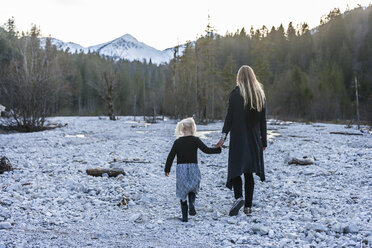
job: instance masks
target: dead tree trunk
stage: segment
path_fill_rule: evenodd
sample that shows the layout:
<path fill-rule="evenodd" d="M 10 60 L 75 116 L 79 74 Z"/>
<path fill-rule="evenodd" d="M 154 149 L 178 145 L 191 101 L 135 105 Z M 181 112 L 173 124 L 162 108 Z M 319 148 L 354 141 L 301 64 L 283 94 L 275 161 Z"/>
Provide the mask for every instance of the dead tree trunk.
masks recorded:
<path fill-rule="evenodd" d="M 112 83 L 108 83 L 106 99 L 106 101 L 108 109 L 108 115 L 110 120 L 116 120 L 116 118 L 114 114 L 114 110 L 113 95 L 113 85 Z"/>
<path fill-rule="evenodd" d="M 357 121 L 358 129 L 360 129 L 360 123 L 359 108 L 359 104 L 358 89 L 358 82 L 356 77 L 355 76 L 355 80 L 356 96 L 356 107 L 357 117 Z"/>
<path fill-rule="evenodd" d="M 136 121 L 136 110 L 137 100 L 137 96 L 135 93 L 134 98 L 133 107 L 133 111 L 134 121 Z"/>

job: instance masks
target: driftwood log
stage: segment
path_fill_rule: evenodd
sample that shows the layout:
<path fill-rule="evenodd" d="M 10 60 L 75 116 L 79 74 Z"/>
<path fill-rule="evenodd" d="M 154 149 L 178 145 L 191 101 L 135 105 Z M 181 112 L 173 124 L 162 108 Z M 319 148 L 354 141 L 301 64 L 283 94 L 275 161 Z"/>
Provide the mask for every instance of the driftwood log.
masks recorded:
<path fill-rule="evenodd" d="M 8 158 L 4 156 L 0 159 L 0 174 L 1 174 L 6 171 L 12 171 L 13 169 L 13 168 Z"/>
<path fill-rule="evenodd" d="M 360 133 L 346 132 L 330 132 L 330 134 L 334 134 L 349 135 L 361 135 L 361 136 L 364 134 Z"/>
<path fill-rule="evenodd" d="M 116 163 L 150 163 L 150 161 L 147 161 L 143 159 L 137 158 L 131 159 L 127 159 L 119 160 L 119 158 L 114 158 L 114 160 L 108 163 L 111 163 L 109 164 Z"/>
<path fill-rule="evenodd" d="M 312 158 L 303 158 L 301 159 L 297 158 L 293 158 L 287 162 L 289 163 L 288 164 L 304 165 L 310 165 L 314 163 L 314 159 Z"/>
<path fill-rule="evenodd" d="M 86 172 L 89 175 L 99 177 L 97 176 L 101 176 L 106 173 L 110 177 L 115 177 L 121 174 L 125 175 L 125 173 L 123 169 L 113 168 L 96 168 L 94 169 L 87 169 Z"/>

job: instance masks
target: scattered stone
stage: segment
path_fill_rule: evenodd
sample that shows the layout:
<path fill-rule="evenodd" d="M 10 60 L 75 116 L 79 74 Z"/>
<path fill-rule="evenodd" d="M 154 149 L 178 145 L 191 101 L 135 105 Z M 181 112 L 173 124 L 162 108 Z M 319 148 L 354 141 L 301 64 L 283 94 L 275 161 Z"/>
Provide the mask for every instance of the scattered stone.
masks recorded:
<path fill-rule="evenodd" d="M 333 231 L 337 233 L 344 233 L 345 225 L 344 225 L 340 223 L 338 223 L 334 224 L 331 228 L 331 231 Z"/>
<path fill-rule="evenodd" d="M 227 223 L 232 224 L 236 224 L 237 223 L 237 219 L 233 217 L 232 218 L 228 218 L 227 221 Z"/>
<path fill-rule="evenodd" d="M 322 241 L 325 240 L 326 237 L 327 236 L 322 233 L 318 232 L 314 235 L 318 238 L 318 239 Z"/>
<path fill-rule="evenodd" d="M 256 224 L 252 226 L 252 231 L 256 234 L 258 234 L 262 236 L 263 235 L 267 235 L 269 231 L 269 229 L 268 228 L 264 226 L 259 224 Z"/>
<path fill-rule="evenodd" d="M 217 211 L 216 210 L 213 214 L 213 218 L 212 216 L 213 220 L 217 220 L 221 217 L 221 213 L 220 213 Z"/>
<path fill-rule="evenodd" d="M 314 223 L 316 224 L 312 224 L 310 228 L 315 231 L 318 232 L 325 232 L 329 229 L 324 225 L 319 223 Z"/>
<path fill-rule="evenodd" d="M 142 222 L 142 214 L 140 213 L 136 213 L 138 214 L 133 214 L 129 219 L 129 221 L 138 223 Z"/>
<path fill-rule="evenodd" d="M 310 243 L 315 239 L 314 235 L 312 234 L 314 233 L 309 232 L 305 239 Z"/>
<path fill-rule="evenodd" d="M 124 179 L 124 175 L 123 174 L 119 174 L 118 177 L 117 175 L 115 179 L 118 180 L 123 180 Z"/>
<path fill-rule="evenodd" d="M 10 218 L 11 214 L 10 216 L 10 211 L 7 209 L 0 206 L 0 217 L 2 217 L 6 219 Z"/>
<path fill-rule="evenodd" d="M 294 239 L 294 240 L 300 237 L 298 236 L 300 235 L 298 235 L 294 233 L 287 233 L 286 235 L 285 233 L 285 237 L 289 239 Z"/>
<path fill-rule="evenodd" d="M 246 236 L 241 236 L 241 238 L 240 236 L 236 242 L 238 244 L 245 244 L 249 242 L 249 238 Z"/>
<path fill-rule="evenodd" d="M 12 223 L 6 222 L 0 222 L 0 229 L 10 229 L 12 227 L 11 224 Z"/>
<path fill-rule="evenodd" d="M 268 235 L 271 239 L 272 238 L 274 237 L 274 231 L 273 230 L 269 230 Z"/>
<path fill-rule="evenodd" d="M 358 233 L 360 229 L 359 228 L 355 223 L 352 223 L 348 225 L 344 228 L 344 233 Z"/>

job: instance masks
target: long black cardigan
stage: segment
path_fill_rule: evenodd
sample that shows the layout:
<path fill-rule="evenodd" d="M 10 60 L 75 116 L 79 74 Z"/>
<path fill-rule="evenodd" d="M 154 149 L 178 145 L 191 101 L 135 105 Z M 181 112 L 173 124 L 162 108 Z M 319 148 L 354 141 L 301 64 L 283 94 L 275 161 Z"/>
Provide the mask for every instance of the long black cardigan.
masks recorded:
<path fill-rule="evenodd" d="M 261 112 L 244 107 L 244 100 L 240 93 L 239 87 L 236 87 L 231 93 L 229 97 L 228 109 L 222 132 L 228 134 L 230 131 L 229 157 L 228 162 L 228 173 L 226 186 L 231 189 L 231 179 L 239 176 L 245 173 L 255 173 L 260 177 L 261 181 L 265 180 L 264 166 L 263 151 L 263 147 L 267 147 L 267 135 L 266 112 L 266 101 Z"/>

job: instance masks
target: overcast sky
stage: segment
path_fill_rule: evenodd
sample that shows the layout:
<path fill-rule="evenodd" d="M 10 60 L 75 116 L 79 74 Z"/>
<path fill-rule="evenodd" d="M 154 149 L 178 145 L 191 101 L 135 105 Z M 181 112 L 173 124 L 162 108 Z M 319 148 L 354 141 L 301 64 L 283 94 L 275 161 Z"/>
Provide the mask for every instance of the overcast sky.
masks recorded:
<path fill-rule="evenodd" d="M 244 27 L 249 31 L 250 27 L 259 28 L 265 25 L 270 29 L 273 25 L 277 27 L 282 23 L 286 27 L 291 20 L 296 24 L 306 22 L 312 27 L 317 26 L 322 15 L 328 14 L 331 9 L 337 7 L 344 11 L 348 5 L 353 8 L 360 4 L 368 7 L 372 0 L 233 0 L 188 0 L 182 1 L 172 0 L 45 0 L 0 0 L 0 22 L 2 26 L 12 15 L 15 19 L 18 30 L 24 31 L 29 29 L 32 23 L 38 25 L 41 29 L 43 36 L 50 36 L 66 41 L 71 41 L 84 46 L 94 45 L 109 41 L 128 33 L 147 44 L 161 50 L 189 40 L 195 40 L 197 36 L 203 33 L 208 22 L 208 12 L 211 17 L 211 23 L 219 34 L 225 35 L 226 31 L 233 32 Z"/>

